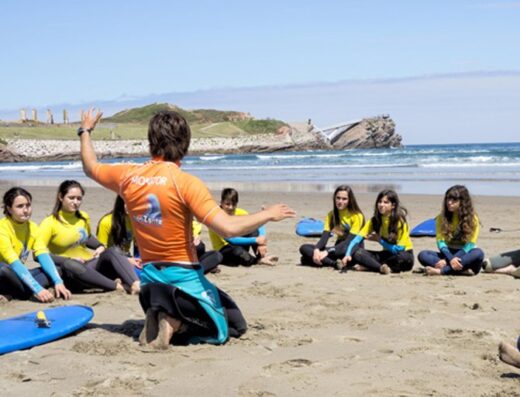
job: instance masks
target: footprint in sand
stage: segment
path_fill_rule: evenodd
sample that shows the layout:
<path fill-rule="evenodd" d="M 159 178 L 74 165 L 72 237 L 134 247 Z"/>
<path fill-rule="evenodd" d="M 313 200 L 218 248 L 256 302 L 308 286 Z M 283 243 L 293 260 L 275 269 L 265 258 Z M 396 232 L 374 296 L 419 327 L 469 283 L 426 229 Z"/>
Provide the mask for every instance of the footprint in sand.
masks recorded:
<path fill-rule="evenodd" d="M 313 365 L 313 361 L 306 359 L 300 358 L 296 358 L 298 359 L 293 359 L 277 363 L 270 364 L 264 367 L 263 366 L 263 370 L 269 373 L 279 374 L 282 373 L 290 373 L 300 368 L 308 367 Z"/>

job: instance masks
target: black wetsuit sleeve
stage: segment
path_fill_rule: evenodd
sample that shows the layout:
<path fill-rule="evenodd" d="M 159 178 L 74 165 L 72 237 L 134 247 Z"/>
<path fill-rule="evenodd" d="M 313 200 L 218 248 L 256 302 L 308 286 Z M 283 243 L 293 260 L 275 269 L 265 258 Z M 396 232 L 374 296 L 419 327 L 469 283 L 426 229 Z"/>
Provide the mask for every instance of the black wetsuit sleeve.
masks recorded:
<path fill-rule="evenodd" d="M 316 248 L 320 250 L 323 250 L 325 247 L 330 237 L 331 233 L 328 231 L 323 231 L 322 235 L 321 235 L 320 239 L 316 245 Z"/>
<path fill-rule="evenodd" d="M 91 249 L 95 249 L 94 250 L 103 245 L 94 235 L 90 235 L 86 243 L 86 246 Z"/>

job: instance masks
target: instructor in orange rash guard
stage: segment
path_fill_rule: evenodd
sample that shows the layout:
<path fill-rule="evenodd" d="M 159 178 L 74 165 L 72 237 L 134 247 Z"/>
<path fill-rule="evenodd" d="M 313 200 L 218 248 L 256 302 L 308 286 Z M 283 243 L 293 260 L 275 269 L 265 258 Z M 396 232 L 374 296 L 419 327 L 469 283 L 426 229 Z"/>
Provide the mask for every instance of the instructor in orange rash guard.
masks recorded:
<path fill-rule="evenodd" d="M 122 196 L 127 206 L 144 266 L 142 276 L 140 302 L 146 314 L 145 326 L 139 338 L 141 344 L 159 348 L 166 348 L 177 331 L 186 331 L 191 340 L 220 344 L 225 343 L 230 336 L 239 336 L 246 331 L 246 323 L 237 306 L 228 295 L 218 289 L 205 278 L 193 247 L 192 216 L 222 236 L 228 237 L 248 234 L 269 221 L 278 221 L 295 216 L 295 211 L 283 204 L 274 205 L 251 215 L 237 217 L 228 215 L 216 204 L 202 180 L 180 170 L 180 162 L 188 150 L 191 138 L 190 129 L 185 119 L 175 111 L 163 111 L 154 115 L 149 123 L 148 138 L 152 160 L 144 164 L 98 164 L 90 135 L 103 113 L 90 110 L 82 114 L 81 126 L 78 130 L 81 144 L 81 157 L 85 173 L 100 184 Z"/>

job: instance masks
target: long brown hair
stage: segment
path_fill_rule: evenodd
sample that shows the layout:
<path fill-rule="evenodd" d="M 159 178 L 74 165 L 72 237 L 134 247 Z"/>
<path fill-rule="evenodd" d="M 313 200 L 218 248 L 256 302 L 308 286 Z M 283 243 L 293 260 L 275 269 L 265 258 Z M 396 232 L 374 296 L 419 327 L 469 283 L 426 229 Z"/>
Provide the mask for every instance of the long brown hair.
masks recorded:
<path fill-rule="evenodd" d="M 394 206 L 390 215 L 388 234 L 387 242 L 394 244 L 397 242 L 399 223 L 403 224 L 406 223 L 407 210 L 405 207 L 401 206 L 399 198 L 395 191 L 388 189 L 380 192 L 377 197 L 375 204 L 374 213 L 372 220 L 373 229 L 380 235 L 382 222 L 382 216 L 378 209 L 378 202 L 386 196 L 387 198 Z"/>
<path fill-rule="evenodd" d="M 347 192 L 348 198 L 347 210 L 352 213 L 358 213 L 363 214 L 357 202 L 353 191 L 350 186 L 346 185 L 339 185 L 335 190 L 332 198 L 333 204 L 333 216 L 332 220 L 331 229 L 333 229 L 336 225 L 340 225 L 339 211 L 336 206 L 336 196 L 338 192 L 343 191 Z"/>
<path fill-rule="evenodd" d="M 73 188 L 79 188 L 84 197 L 85 191 L 81 184 L 74 180 L 65 180 L 59 186 L 56 198 L 54 207 L 52 211 L 52 216 L 59 221 L 63 223 L 63 221 L 59 216 L 59 212 L 62 207 L 62 200 L 67 193 Z M 77 218 L 87 221 L 81 214 L 79 210 L 75 210 L 75 215 Z"/>
<path fill-rule="evenodd" d="M 443 199 L 442 216 L 441 230 L 447 240 L 459 240 L 466 243 L 475 229 L 475 215 L 476 215 L 468 189 L 462 185 L 454 185 L 447 190 Z M 460 202 L 458 213 L 459 218 L 459 222 L 454 232 L 451 229 L 451 224 L 454 214 L 448 210 L 447 205 L 448 199 L 452 199 L 459 200 Z"/>

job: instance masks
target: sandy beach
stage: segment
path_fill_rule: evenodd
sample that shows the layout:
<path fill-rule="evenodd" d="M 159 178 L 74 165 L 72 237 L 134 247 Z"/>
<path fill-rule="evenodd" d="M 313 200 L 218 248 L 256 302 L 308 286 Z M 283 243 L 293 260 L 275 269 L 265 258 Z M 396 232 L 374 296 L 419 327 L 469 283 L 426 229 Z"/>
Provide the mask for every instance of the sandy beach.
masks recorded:
<path fill-rule="evenodd" d="M 243 397 L 326 396 L 520 396 L 520 371 L 501 363 L 496 355 L 499 340 L 514 341 L 520 333 L 518 297 L 520 281 L 506 276 L 482 274 L 475 277 L 431 277 L 410 273 L 385 276 L 351 271 L 343 275 L 334 270 L 299 267 L 298 246 L 316 240 L 299 237 L 293 232 L 297 219 L 267 225 L 270 253 L 280 255 L 280 264 L 274 267 L 222 268 L 222 272 L 208 277 L 236 300 L 248 322 L 249 330 L 242 338 L 230 340 L 225 346 L 202 345 L 172 346 L 166 351 L 159 352 L 139 347 L 136 338 L 143 325 L 144 316 L 136 296 L 111 293 L 74 295 L 70 304 L 92 305 L 96 316 L 86 328 L 74 335 L 52 343 L 2 356 L 2 396 L 36 395 L 41 396 L 239 396 Z M 490 233 L 488 228 L 516 229 L 520 199 L 513 197 L 474 197 L 482 224 L 479 245 L 489 255 L 520 246 L 520 231 Z M 286 202 L 302 216 L 322 218 L 331 207 L 331 193 L 243 191 L 240 197 L 240 206 L 252 212 L 264 204 Z M 402 202 L 408 208 L 410 226 L 438 214 L 442 197 L 443 196 L 401 195 Z M 114 194 L 100 188 L 88 187 L 83 209 L 90 214 L 94 227 L 102 215 L 110 210 Z M 55 187 L 29 187 L 34 197 L 33 219 L 38 222 L 50 212 L 55 197 Z M 48 305 L 27 301 L 12 301 L 0 306 L 0 318 L 67 303 L 60 301 Z M 366 217 L 372 215 L 375 192 L 356 195 Z M 413 240 L 415 253 L 435 245 L 434 238 L 417 238 Z M 205 230 L 202 239 L 210 246 Z"/>

